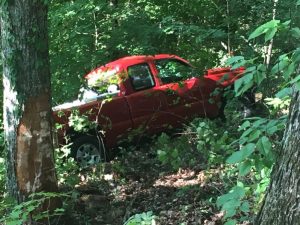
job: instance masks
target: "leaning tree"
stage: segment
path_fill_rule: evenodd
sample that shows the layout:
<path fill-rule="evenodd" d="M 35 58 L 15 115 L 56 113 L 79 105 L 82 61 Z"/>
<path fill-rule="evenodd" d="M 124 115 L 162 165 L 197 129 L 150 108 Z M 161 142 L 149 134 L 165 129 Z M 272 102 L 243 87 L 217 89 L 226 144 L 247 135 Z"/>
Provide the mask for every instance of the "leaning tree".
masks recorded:
<path fill-rule="evenodd" d="M 7 185 L 9 193 L 13 196 L 20 202 L 26 200 L 29 194 L 41 191 L 45 191 L 50 192 L 57 191 L 57 181 L 54 167 L 52 135 L 51 110 L 51 92 L 48 47 L 47 12 L 47 1 L 39 0 L 2 0 L 0 5 L 3 69 L 4 103 L 4 120 L 5 140 L 7 156 Z"/>

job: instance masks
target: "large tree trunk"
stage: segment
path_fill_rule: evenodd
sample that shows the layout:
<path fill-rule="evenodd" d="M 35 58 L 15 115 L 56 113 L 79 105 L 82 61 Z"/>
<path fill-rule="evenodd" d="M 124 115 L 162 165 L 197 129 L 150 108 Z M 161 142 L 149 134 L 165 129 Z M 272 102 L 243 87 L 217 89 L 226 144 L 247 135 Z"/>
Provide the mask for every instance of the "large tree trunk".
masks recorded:
<path fill-rule="evenodd" d="M 271 183 L 265 198 L 264 203 L 256 219 L 255 224 L 264 225 L 293 225 L 300 224 L 300 96 L 299 91 L 295 91 L 293 95 L 293 101 L 290 109 L 289 120 L 285 132 L 281 151 L 273 170 L 271 178 Z"/>
<path fill-rule="evenodd" d="M 8 0 L 2 2 L 0 14 L 1 18 L 1 25 L 3 57 L 4 111 L 4 118 L 5 140 L 7 152 L 8 178 L 7 186 L 9 193 L 13 196 L 20 202 L 24 201 L 28 195 L 35 192 L 44 191 L 50 192 L 57 191 L 57 184 L 54 166 L 53 154 L 51 114 L 51 93 L 48 48 L 47 13 L 46 1 L 40 0 Z"/>

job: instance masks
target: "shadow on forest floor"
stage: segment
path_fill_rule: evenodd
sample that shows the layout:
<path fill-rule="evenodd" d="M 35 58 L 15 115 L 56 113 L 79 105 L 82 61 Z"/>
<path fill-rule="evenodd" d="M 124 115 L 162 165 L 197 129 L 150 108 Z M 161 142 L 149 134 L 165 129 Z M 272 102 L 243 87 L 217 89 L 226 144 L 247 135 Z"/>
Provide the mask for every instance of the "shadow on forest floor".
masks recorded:
<path fill-rule="evenodd" d="M 202 170 L 198 168 L 191 168 L 181 169 L 175 172 L 161 165 L 153 152 L 149 152 L 149 147 L 145 147 L 127 153 L 106 164 L 101 174 L 95 176 L 101 177 L 101 179 L 88 180 L 83 174 L 81 184 L 77 186 L 77 190 L 80 196 L 74 207 L 74 211 L 71 213 L 70 220 L 64 224 L 121 225 L 130 217 L 135 214 L 150 211 L 156 216 L 156 224 L 186 224 L 191 225 L 195 224 L 215 225 L 222 224 L 221 220 L 223 215 L 214 205 L 215 198 L 221 194 L 223 188 L 222 183 L 218 181 L 218 169 Z"/>

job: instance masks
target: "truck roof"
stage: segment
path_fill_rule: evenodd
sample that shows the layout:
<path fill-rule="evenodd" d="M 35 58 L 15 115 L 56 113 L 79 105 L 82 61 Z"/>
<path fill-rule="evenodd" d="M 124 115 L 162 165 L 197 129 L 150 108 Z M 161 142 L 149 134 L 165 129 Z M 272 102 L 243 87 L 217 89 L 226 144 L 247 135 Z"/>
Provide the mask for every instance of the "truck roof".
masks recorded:
<path fill-rule="evenodd" d="M 84 78 L 89 79 L 96 75 L 105 76 L 106 73 L 109 77 L 110 76 L 117 73 L 122 71 L 129 66 L 153 60 L 168 58 L 172 58 L 179 59 L 188 63 L 187 61 L 175 55 L 169 54 L 159 54 L 155 55 L 141 55 L 127 56 L 108 63 L 103 66 L 98 67 L 93 70 L 84 76 Z"/>

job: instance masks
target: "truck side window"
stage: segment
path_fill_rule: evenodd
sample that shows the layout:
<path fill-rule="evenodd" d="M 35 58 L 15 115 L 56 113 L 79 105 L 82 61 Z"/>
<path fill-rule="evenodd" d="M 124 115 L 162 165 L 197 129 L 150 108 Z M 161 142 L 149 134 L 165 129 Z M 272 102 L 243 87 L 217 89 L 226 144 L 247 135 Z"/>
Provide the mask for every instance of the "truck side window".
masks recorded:
<path fill-rule="evenodd" d="M 150 88 L 154 86 L 155 84 L 149 67 L 148 64 L 139 64 L 132 66 L 128 67 L 128 75 L 131 81 L 132 87 L 133 85 L 134 90 L 141 90 Z"/>
<path fill-rule="evenodd" d="M 195 69 L 189 65 L 185 63 L 175 59 L 163 59 L 159 60 L 156 60 L 155 62 L 157 69 L 159 73 L 158 75 L 161 80 L 163 84 L 178 82 L 182 81 L 189 78 L 196 76 Z"/>

